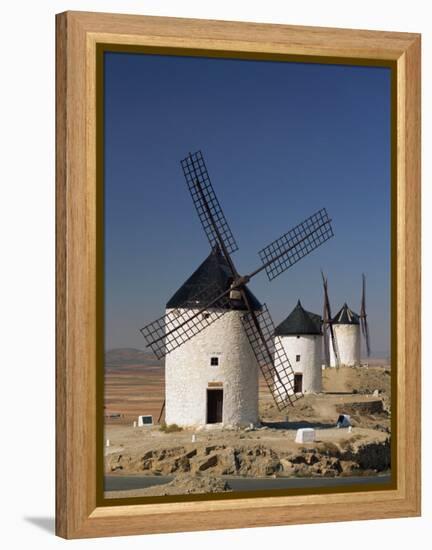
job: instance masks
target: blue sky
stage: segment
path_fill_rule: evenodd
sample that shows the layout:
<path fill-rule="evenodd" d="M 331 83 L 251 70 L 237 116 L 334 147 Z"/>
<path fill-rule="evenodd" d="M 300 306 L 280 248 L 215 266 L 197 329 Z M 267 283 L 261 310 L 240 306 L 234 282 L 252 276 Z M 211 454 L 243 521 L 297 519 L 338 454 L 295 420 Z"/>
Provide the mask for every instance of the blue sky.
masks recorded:
<path fill-rule="evenodd" d="M 299 297 L 306 309 L 322 314 L 321 267 L 328 276 L 331 304 L 335 313 L 346 300 L 354 311 L 359 311 L 362 272 L 366 272 L 372 354 L 385 355 L 389 353 L 390 311 L 390 70 L 385 68 L 199 58 L 120 53 L 106 53 L 105 62 L 105 347 L 145 347 L 139 328 L 163 314 L 167 300 L 206 257 L 210 248 L 194 209 L 179 163 L 189 153 L 201 149 L 216 193 L 240 248 L 233 256 L 240 273 L 248 273 L 260 264 L 257 251 L 320 208 L 326 207 L 332 219 L 336 236 L 270 283 L 263 272 L 249 286 L 261 301 L 268 304 L 276 324 L 288 315 Z"/>

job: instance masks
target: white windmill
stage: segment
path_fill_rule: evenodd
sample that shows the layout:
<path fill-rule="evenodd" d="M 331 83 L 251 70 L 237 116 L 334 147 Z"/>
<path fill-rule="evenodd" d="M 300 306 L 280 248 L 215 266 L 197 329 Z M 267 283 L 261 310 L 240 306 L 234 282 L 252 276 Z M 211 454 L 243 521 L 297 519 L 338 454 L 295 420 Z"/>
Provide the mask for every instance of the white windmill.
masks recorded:
<path fill-rule="evenodd" d="M 168 302 L 165 315 L 141 329 L 148 346 L 158 358 L 166 357 L 166 422 L 185 426 L 200 426 L 208 424 L 239 425 L 253 423 L 258 420 L 258 365 L 279 410 L 284 410 L 302 395 L 293 391 L 293 369 L 284 349 L 274 338 L 275 327 L 267 307 L 260 304 L 246 286 L 251 278 L 265 270 L 270 281 L 282 273 L 333 236 L 331 222 L 325 209 L 320 210 L 259 252 L 263 264 L 248 275 L 240 276 L 230 255 L 238 248 L 213 189 L 201 152 L 189 154 L 181 163 L 186 182 L 212 251 L 209 256 Z"/>
<path fill-rule="evenodd" d="M 328 284 L 324 274 L 322 274 L 324 289 L 324 305 L 323 324 L 325 359 L 326 366 L 334 367 L 345 366 L 358 366 L 361 362 L 361 335 L 363 336 L 368 358 L 370 355 L 370 344 L 366 310 L 366 282 L 365 275 L 362 273 L 362 293 L 360 314 L 356 313 L 345 303 L 335 316 L 331 316 L 331 311 L 328 290 Z"/>
<path fill-rule="evenodd" d="M 200 314 L 203 320 L 210 321 L 213 316 L 219 319 L 167 355 L 165 361 L 165 374 L 166 382 L 165 397 L 166 405 L 165 420 L 167 424 L 175 423 L 182 426 L 208 424 L 221 422 L 226 426 L 247 426 L 258 422 L 258 365 L 242 322 L 242 316 L 248 311 L 242 300 L 229 300 L 226 304 L 227 311 L 222 315 L 218 308 L 209 308 Z M 208 257 L 179 289 L 168 302 L 166 306 L 167 315 L 182 318 L 200 310 L 206 303 L 196 298 L 200 290 L 214 284 L 220 294 L 229 287 L 232 278 L 227 262 L 219 249 L 215 248 Z M 259 312 L 262 306 L 250 290 L 246 289 L 249 302 L 254 311 Z"/>
<path fill-rule="evenodd" d="M 320 392 L 322 388 L 322 320 L 320 315 L 304 310 L 299 299 L 297 304 L 288 316 L 276 327 L 275 334 L 275 338 L 280 340 L 291 363 L 294 371 L 292 388 L 294 393 L 301 393 Z"/>

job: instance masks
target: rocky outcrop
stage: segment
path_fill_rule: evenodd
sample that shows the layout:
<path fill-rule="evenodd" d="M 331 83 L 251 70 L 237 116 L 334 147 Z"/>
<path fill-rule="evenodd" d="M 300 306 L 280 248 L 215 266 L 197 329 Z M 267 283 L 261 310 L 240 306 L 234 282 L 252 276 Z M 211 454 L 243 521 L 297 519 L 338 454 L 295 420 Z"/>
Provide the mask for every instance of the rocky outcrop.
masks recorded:
<path fill-rule="evenodd" d="M 173 495 L 194 494 L 209 493 L 226 492 L 232 490 L 228 482 L 220 478 L 214 476 L 206 475 L 201 476 L 197 474 L 189 475 L 179 474 L 170 483 L 150 487 L 146 489 L 139 490 L 139 496 L 160 496 Z M 126 494 L 123 496 L 131 496 Z"/>
<path fill-rule="evenodd" d="M 123 453 L 111 455 L 107 463 L 107 472 L 125 471 L 136 473 L 147 473 L 151 475 L 190 474 L 202 474 L 218 476 L 238 476 L 261 477 L 278 475 L 285 476 L 334 476 L 356 474 L 369 471 L 380 472 L 390 469 L 390 440 L 362 443 L 347 440 L 340 445 L 329 443 L 318 445 L 313 448 L 307 447 L 288 452 L 276 452 L 271 448 L 261 445 L 228 447 L 224 445 L 215 445 L 199 448 L 178 447 L 149 451 L 140 457 L 129 457 Z"/>
<path fill-rule="evenodd" d="M 210 468 L 214 468 L 218 463 L 218 455 L 216 454 L 212 454 L 211 456 L 207 458 L 199 464 L 197 469 L 201 472 L 204 471 L 208 470 Z"/>
<path fill-rule="evenodd" d="M 344 460 L 355 462 L 360 470 L 372 470 L 380 472 L 390 469 L 391 463 L 391 455 L 390 438 L 385 441 L 380 443 L 370 443 L 366 445 L 360 446 L 356 449 L 349 449 L 343 453 L 342 458 Z"/>

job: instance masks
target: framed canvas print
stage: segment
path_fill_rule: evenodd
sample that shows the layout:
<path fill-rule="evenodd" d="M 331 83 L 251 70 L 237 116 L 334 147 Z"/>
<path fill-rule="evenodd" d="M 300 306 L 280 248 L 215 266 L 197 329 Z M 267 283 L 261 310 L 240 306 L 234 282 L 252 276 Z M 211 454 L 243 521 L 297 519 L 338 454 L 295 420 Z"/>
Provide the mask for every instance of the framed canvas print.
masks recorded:
<path fill-rule="evenodd" d="M 57 15 L 57 534 L 67 538 L 212 529 L 419 515 L 420 507 L 420 36 L 411 34 L 75 12 Z"/>

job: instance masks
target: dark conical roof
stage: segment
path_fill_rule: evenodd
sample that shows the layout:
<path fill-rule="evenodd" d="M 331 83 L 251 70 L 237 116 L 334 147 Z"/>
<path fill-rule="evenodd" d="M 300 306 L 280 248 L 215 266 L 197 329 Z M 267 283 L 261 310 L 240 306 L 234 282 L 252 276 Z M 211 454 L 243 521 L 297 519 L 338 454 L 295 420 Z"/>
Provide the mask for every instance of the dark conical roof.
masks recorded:
<path fill-rule="evenodd" d="M 359 325 L 360 318 L 358 314 L 354 312 L 348 307 L 347 303 L 344 303 L 343 307 L 339 311 L 332 319 L 333 324 L 348 324 Z"/>
<path fill-rule="evenodd" d="M 225 258 L 219 248 L 214 248 L 210 254 L 204 261 L 168 301 L 166 305 L 166 309 L 177 308 L 194 308 L 206 306 L 209 300 L 206 289 L 211 287 L 213 296 L 220 294 L 228 289 L 233 280 L 230 268 Z M 240 310 L 245 310 L 246 307 L 242 300 L 230 300 L 219 307 Z M 258 310 L 263 307 L 258 300 L 247 287 L 246 292 L 253 310 Z"/>
<path fill-rule="evenodd" d="M 292 311 L 287 318 L 278 325 L 275 330 L 275 335 L 279 336 L 290 335 L 316 335 L 321 334 L 321 316 L 305 310 L 302 306 L 299 299 L 296 306 Z"/>

